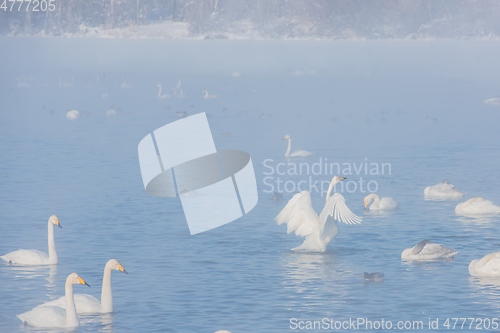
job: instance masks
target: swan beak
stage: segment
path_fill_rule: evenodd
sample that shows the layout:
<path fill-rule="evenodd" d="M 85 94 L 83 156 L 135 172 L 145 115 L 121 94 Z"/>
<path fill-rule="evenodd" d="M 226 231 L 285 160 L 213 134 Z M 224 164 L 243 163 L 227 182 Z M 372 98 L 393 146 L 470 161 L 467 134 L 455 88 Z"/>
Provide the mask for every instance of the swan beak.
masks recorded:
<path fill-rule="evenodd" d="M 55 223 L 59 228 L 62 228 L 61 223 L 60 225 L 58 218 L 57 220 L 56 218 Z"/>
<path fill-rule="evenodd" d="M 83 284 L 88 286 L 89 287 L 91 286 L 83 280 L 83 279 L 79 277 L 78 279 L 80 284 Z"/>
<path fill-rule="evenodd" d="M 339 178 L 341 179 L 339 180 L 343 180 L 347 178 L 345 178 L 340 176 Z"/>
<path fill-rule="evenodd" d="M 367 203 L 364 203 L 365 210 L 367 207 Z"/>
<path fill-rule="evenodd" d="M 129 273 L 119 264 L 118 267 L 119 270 L 127 274 Z"/>

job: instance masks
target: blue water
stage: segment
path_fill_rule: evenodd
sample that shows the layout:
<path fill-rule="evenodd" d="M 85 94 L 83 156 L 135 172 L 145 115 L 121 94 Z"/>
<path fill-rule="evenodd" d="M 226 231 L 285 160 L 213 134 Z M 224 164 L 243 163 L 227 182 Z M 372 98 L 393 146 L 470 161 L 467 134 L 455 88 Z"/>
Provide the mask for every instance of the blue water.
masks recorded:
<path fill-rule="evenodd" d="M 235 332 L 294 332 L 290 320 L 345 320 L 363 318 L 373 321 L 422 321 L 426 331 L 429 320 L 439 319 L 439 331 L 449 331 L 443 325 L 447 317 L 500 318 L 500 279 L 472 278 L 467 269 L 469 261 L 500 250 L 500 217 L 470 218 L 455 216 L 454 207 L 460 202 L 478 195 L 500 205 L 500 149 L 500 107 L 483 104 L 485 99 L 499 96 L 498 42 L 491 42 L 161 41 L 152 40 L 0 39 L 0 255 L 21 248 L 47 251 L 47 217 L 56 213 L 63 227 L 54 231 L 60 264 L 55 267 L 23 268 L 0 263 L 0 332 L 45 331 L 23 326 L 16 315 L 64 294 L 64 281 L 69 273 L 77 272 L 93 287 L 75 286 L 75 292 L 99 295 L 104 263 L 115 257 L 129 273 L 113 272 L 112 279 L 115 312 L 107 316 L 82 316 L 78 332 L 213 332 L 221 328 Z M 259 187 L 259 203 L 248 215 L 216 229 L 191 237 L 179 199 L 150 197 L 143 189 L 136 147 L 146 134 L 176 119 L 180 110 L 192 114 L 206 111 L 217 148 L 245 150 L 251 154 Z M 375 181 L 380 195 L 394 197 L 401 209 L 385 214 L 364 213 L 361 189 L 343 193 L 350 208 L 364 219 L 362 225 L 340 225 L 340 233 L 323 254 L 306 254 L 289 251 L 303 241 L 272 220 L 296 191 L 285 192 L 283 202 L 272 202 L 272 190 L 263 181 L 270 169 L 262 163 L 275 167 L 280 163 L 316 163 L 325 161 L 350 165 L 390 163 L 391 169 L 383 175 L 349 174 L 346 181 Z M 422 263 L 401 262 L 400 252 L 427 238 L 460 251 L 454 260 Z M 446 178 L 467 195 L 459 201 L 425 201 L 422 190 Z M 288 161 L 283 157 L 288 143 L 281 139 L 288 133 L 292 138 L 292 149 L 305 149 L 316 153 L 311 157 Z M 158 100 L 156 84 L 162 83 L 166 94 L 180 79 L 187 97 Z M 384 283 L 365 283 L 362 272 L 385 272 Z M 274 181 L 309 181 L 309 175 L 272 175 Z M 73 109 L 90 114 L 73 121 L 66 120 L 66 111 Z M 312 192 L 313 205 L 319 212 L 325 200 L 319 192 Z M 211 100 L 203 100 L 202 88 L 222 97 Z M 311 175 L 312 181 L 330 180 L 333 175 Z M 121 112 L 115 117 L 105 116 L 112 105 Z M 121 90 L 122 74 L 133 87 Z M 30 87 L 17 87 L 17 78 Z M 426 117 L 436 118 L 436 122 L 425 122 Z M 230 75 L 238 70 L 240 77 Z"/>

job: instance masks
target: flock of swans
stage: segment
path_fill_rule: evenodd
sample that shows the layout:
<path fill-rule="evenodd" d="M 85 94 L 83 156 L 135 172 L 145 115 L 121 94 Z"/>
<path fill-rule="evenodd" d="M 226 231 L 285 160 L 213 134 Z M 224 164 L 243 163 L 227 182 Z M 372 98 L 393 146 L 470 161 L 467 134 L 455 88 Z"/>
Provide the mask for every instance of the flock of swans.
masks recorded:
<path fill-rule="evenodd" d="M 310 191 L 303 191 L 294 195 L 275 218 L 278 225 L 287 224 L 287 234 L 294 232 L 297 236 L 306 237 L 301 245 L 292 249 L 296 251 L 313 252 L 324 252 L 329 244 L 339 233 L 338 221 L 345 224 L 358 224 L 362 223 L 362 218 L 354 214 L 347 206 L 344 196 L 338 192 L 331 195 L 333 187 L 346 178 L 335 176 L 331 180 L 328 190 L 324 207 L 319 215 L 314 210 L 311 199 Z M 453 249 L 441 244 L 433 243 L 426 239 L 412 247 L 404 250 L 401 254 L 401 259 L 405 261 L 418 261 L 439 260 L 451 258 L 459 253 Z M 457 215 L 473 216 L 500 215 L 500 206 L 495 205 L 490 201 L 480 198 L 472 198 L 456 206 L 455 211 Z M 473 260 L 469 265 L 469 273 L 474 276 L 495 276 L 500 277 L 500 252 L 488 254 L 481 259 Z M 424 196 L 426 200 L 455 200 L 465 195 L 446 180 L 424 189 Z M 387 211 L 397 209 L 399 205 L 395 200 L 389 197 L 380 198 L 377 194 L 373 193 L 364 198 L 364 208 L 374 211 Z M 285 156 L 308 156 L 313 154 L 305 151 L 297 151 L 290 155 L 290 141 Z M 273 197 L 273 201 L 278 201 L 277 198 L 282 198 L 282 194 L 276 192 Z M 372 275 L 365 273 L 365 280 L 374 280 Z M 284 139 L 290 140 L 290 136 L 286 135 Z M 380 274 L 376 278 L 380 281 Z"/>
<path fill-rule="evenodd" d="M 111 259 L 105 264 L 102 286 L 101 297 L 100 301 L 92 295 L 86 294 L 73 294 L 73 285 L 77 284 L 90 285 L 86 282 L 76 273 L 72 273 L 67 277 L 65 285 L 65 295 L 55 300 L 47 302 L 37 306 L 31 310 L 18 315 L 17 316 L 21 321 L 30 326 L 48 328 L 75 327 L 80 325 L 79 319 L 77 315 L 81 313 L 92 314 L 110 313 L 114 311 L 113 305 L 111 283 L 111 274 L 112 270 L 117 270 L 128 274 L 116 259 Z M 48 221 L 48 254 L 37 250 L 26 250 L 22 249 L 8 253 L 0 257 L 3 260 L 9 264 L 20 266 L 30 266 L 53 265 L 58 264 L 58 260 L 54 238 L 54 225 L 62 228 L 56 215 L 52 215 Z"/>
<path fill-rule="evenodd" d="M 113 270 L 119 271 L 128 274 L 121 264 L 115 259 L 111 259 L 105 264 L 102 284 L 101 297 L 99 301 L 95 296 L 88 294 L 75 294 L 73 291 L 73 285 L 85 285 L 89 287 L 91 286 L 76 273 L 69 274 L 65 283 L 65 295 L 55 300 L 46 302 L 37 306 L 30 310 L 16 316 L 26 325 L 41 328 L 69 328 L 81 326 L 78 314 L 86 314 L 88 315 L 110 313 L 114 311 L 111 283 L 111 274 Z M 54 226 L 62 227 L 57 216 L 52 214 L 48 221 L 48 254 L 37 250 L 26 250 L 22 249 L 8 253 L 0 257 L 0 258 L 10 265 L 23 266 L 36 266 L 53 265 L 58 264 L 58 258 L 55 246 L 54 233 Z M 226 330 L 220 330 L 214 333 L 232 333 Z"/>

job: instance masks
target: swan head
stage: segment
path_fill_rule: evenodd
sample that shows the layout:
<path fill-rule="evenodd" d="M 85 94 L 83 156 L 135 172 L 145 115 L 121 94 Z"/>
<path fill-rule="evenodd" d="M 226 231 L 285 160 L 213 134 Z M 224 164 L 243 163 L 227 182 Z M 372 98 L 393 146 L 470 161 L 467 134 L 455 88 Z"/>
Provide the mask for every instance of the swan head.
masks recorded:
<path fill-rule="evenodd" d="M 347 178 L 339 176 L 334 176 L 332 179 L 330 186 L 333 188 L 333 186 L 334 186 L 341 181 L 345 180 Z"/>
<path fill-rule="evenodd" d="M 66 281 L 67 284 L 73 284 L 71 285 L 78 284 L 86 285 L 89 287 L 91 286 L 83 280 L 77 273 L 71 273 L 68 277 Z"/>
<path fill-rule="evenodd" d="M 161 88 L 161 84 L 159 84 L 156 86 Z"/>
<path fill-rule="evenodd" d="M 56 225 L 60 228 L 62 228 L 62 226 L 60 225 L 58 217 L 55 215 L 51 215 L 49 219 L 49 223 L 52 224 Z"/>
<path fill-rule="evenodd" d="M 329 198 L 332 190 L 335 185 L 346 178 L 339 176 L 334 176 L 332 179 L 331 183 L 330 183 L 326 197 L 326 201 Z"/>
<path fill-rule="evenodd" d="M 110 259 L 107 263 L 106 266 L 112 269 L 113 270 L 117 270 L 125 273 L 128 274 L 128 273 L 118 261 L 119 260 L 114 259 Z"/>
<path fill-rule="evenodd" d="M 367 208 L 367 207 L 373 199 L 374 199 L 378 196 L 377 195 L 373 193 L 369 195 L 364 198 L 364 207 Z"/>
<path fill-rule="evenodd" d="M 286 137 L 283 138 L 283 140 L 290 139 L 290 136 L 288 134 L 284 136 Z"/>

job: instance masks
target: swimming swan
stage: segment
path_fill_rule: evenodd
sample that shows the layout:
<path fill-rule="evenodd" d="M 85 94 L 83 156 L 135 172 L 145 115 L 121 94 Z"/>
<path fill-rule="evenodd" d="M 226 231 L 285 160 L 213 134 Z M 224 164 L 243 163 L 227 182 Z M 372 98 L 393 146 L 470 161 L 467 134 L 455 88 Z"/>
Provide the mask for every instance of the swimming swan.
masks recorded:
<path fill-rule="evenodd" d="M 297 150 L 290 154 L 291 146 L 291 139 L 289 135 L 287 135 L 282 139 L 284 140 L 289 139 L 288 148 L 285 154 L 286 157 L 290 156 L 291 157 L 301 157 L 314 155 L 314 153 L 303 150 Z"/>
<path fill-rule="evenodd" d="M 500 98 L 496 97 L 497 98 L 492 98 L 484 100 L 484 103 L 490 105 L 500 105 Z"/>
<path fill-rule="evenodd" d="M 79 111 L 75 110 L 72 110 L 68 111 L 66 115 L 67 119 L 72 120 L 73 120 L 77 119 L 80 115 Z"/>
<path fill-rule="evenodd" d="M 275 220 L 279 226 L 285 222 L 287 225 L 287 233 L 295 232 L 296 236 L 301 236 L 306 238 L 301 246 L 291 249 L 295 251 L 324 252 L 328 244 L 338 235 L 339 231 L 336 220 L 348 224 L 358 224 L 363 220 L 354 214 L 346 205 L 344 197 L 339 193 L 334 193 L 330 198 L 330 194 L 335 184 L 346 178 L 335 176 L 332 180 L 329 187 L 326 198 L 326 203 L 320 215 L 315 212 L 313 208 L 309 191 L 303 191 L 294 195 L 280 213 L 276 216 Z"/>
<path fill-rule="evenodd" d="M 83 279 L 81 279 L 77 273 L 72 273 L 66 278 L 65 289 L 66 310 L 60 307 L 54 306 L 48 306 L 40 305 L 27 312 L 17 315 L 20 320 L 29 325 L 37 327 L 76 327 L 80 325 L 78 317 L 75 310 L 75 305 L 73 297 L 73 284 L 83 284 L 89 286 Z"/>
<path fill-rule="evenodd" d="M 426 239 L 422 241 L 417 244 L 412 248 L 405 249 L 401 255 L 401 260 L 412 261 L 420 261 L 442 259 L 451 258 L 455 256 L 458 252 L 453 249 L 440 244 L 433 243 Z"/>
<path fill-rule="evenodd" d="M 369 204 L 373 199 L 375 201 L 370 205 L 369 209 L 372 210 L 393 210 L 398 208 L 398 203 L 391 198 L 389 197 L 383 197 L 381 200 L 380 197 L 376 194 L 374 193 L 369 195 L 364 198 L 364 205 L 366 209 Z"/>
<path fill-rule="evenodd" d="M 500 276 L 500 251 L 495 253 L 491 253 L 485 256 L 481 259 L 476 259 L 472 261 L 469 265 L 469 273 L 473 276 Z"/>
<path fill-rule="evenodd" d="M 117 270 L 128 274 L 116 259 L 111 259 L 106 264 L 104 270 L 102 289 L 101 296 L 101 301 L 89 294 L 74 294 L 74 300 L 76 307 L 76 313 L 108 313 L 113 312 L 113 305 L 111 283 L 111 276 L 112 270 Z M 57 306 L 66 309 L 66 304 L 65 297 L 58 298 L 59 299 L 45 303 L 41 306 Z"/>
<path fill-rule="evenodd" d="M 159 91 L 157 97 L 159 99 L 165 99 L 170 98 L 170 95 L 168 94 L 163 94 L 162 96 L 161 92 L 162 88 L 161 84 L 158 84 L 157 87 L 159 87 Z"/>
<path fill-rule="evenodd" d="M 500 206 L 495 205 L 490 201 L 479 197 L 475 198 L 472 198 L 464 202 L 457 205 L 454 212 L 458 215 L 493 215 L 500 214 Z"/>
<path fill-rule="evenodd" d="M 54 236 L 54 231 L 53 227 L 56 225 L 61 228 L 62 228 L 56 215 L 51 215 L 48 221 L 48 248 L 49 254 L 36 250 L 27 250 L 21 249 L 8 253 L 3 256 L 0 256 L 0 258 L 9 263 L 20 265 L 45 265 L 56 264 L 58 263 L 58 259 L 55 247 Z"/>
<path fill-rule="evenodd" d="M 126 82 L 126 77 L 124 76 L 122 76 L 123 80 L 123 82 L 121 86 L 119 86 L 123 89 L 125 89 L 133 87 L 133 85 Z"/>
<path fill-rule="evenodd" d="M 424 189 L 424 195 L 430 197 L 454 197 L 456 198 L 464 196 L 465 193 L 462 192 L 455 188 L 455 186 L 449 183 L 447 179 L 442 181 L 436 185 L 433 186 L 429 186 Z"/>
<path fill-rule="evenodd" d="M 205 93 L 205 96 L 203 98 L 207 99 L 211 99 L 221 97 L 215 94 L 209 94 L 207 90 L 202 90 L 202 93 Z"/>
<path fill-rule="evenodd" d="M 360 276 L 363 277 L 364 277 L 366 282 L 367 281 L 380 282 L 384 280 L 384 273 L 380 272 L 371 273 L 365 272 Z"/>

